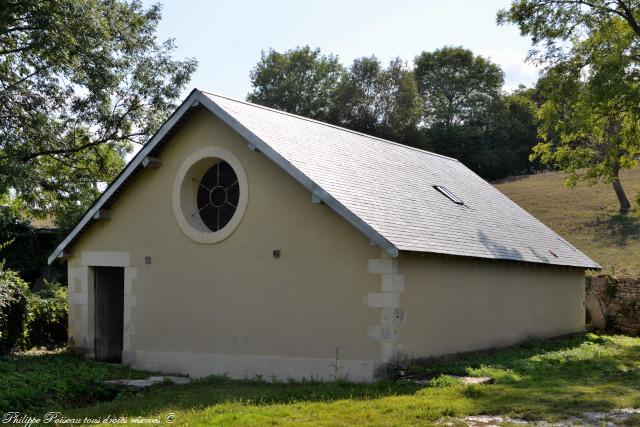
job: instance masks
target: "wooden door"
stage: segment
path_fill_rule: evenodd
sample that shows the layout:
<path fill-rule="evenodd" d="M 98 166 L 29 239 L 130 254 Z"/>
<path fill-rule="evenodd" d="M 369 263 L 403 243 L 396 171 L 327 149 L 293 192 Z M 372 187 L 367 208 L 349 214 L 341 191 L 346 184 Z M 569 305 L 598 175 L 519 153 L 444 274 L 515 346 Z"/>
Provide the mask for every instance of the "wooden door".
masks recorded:
<path fill-rule="evenodd" d="M 95 267 L 95 356 L 98 361 L 121 363 L 122 359 L 123 341 L 124 271 L 122 267 Z"/>

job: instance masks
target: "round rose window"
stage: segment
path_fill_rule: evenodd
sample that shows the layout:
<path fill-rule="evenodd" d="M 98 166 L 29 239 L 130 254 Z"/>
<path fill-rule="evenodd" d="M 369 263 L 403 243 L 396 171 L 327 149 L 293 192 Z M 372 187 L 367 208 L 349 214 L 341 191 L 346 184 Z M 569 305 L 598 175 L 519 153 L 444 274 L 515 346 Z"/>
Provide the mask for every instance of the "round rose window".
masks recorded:
<path fill-rule="evenodd" d="M 209 244 L 220 242 L 230 236 L 239 225 L 246 210 L 248 195 L 248 183 L 246 174 L 239 160 L 229 151 L 221 147 L 205 147 L 193 153 L 187 157 L 178 171 L 174 182 L 172 201 L 175 218 L 182 231 L 195 242 Z"/>
<path fill-rule="evenodd" d="M 239 185 L 238 178 L 232 167 L 226 161 L 220 160 L 205 173 L 198 185 L 197 200 L 198 213 L 204 224 L 208 229 L 215 232 L 227 225 L 233 216 L 237 209 L 239 198 Z"/>

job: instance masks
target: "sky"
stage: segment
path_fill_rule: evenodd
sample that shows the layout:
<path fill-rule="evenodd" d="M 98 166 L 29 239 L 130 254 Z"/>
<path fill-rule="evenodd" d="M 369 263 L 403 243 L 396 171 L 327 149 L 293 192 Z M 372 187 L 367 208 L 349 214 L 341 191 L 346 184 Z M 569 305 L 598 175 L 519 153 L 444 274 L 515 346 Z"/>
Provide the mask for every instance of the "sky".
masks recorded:
<path fill-rule="evenodd" d="M 444 46 L 462 46 L 499 64 L 505 73 L 505 89 L 510 90 L 521 84 L 530 86 L 537 80 L 538 69 L 524 61 L 531 44 L 514 26 L 496 26 L 496 11 L 509 5 L 510 0 L 318 0 L 314 1 L 268 0 L 261 1 L 235 0 L 162 0 L 163 18 L 158 29 L 159 40 L 174 38 L 178 48 L 173 55 L 177 58 L 194 57 L 200 63 L 184 96 L 194 87 L 205 89 L 227 96 L 244 99 L 251 88 L 249 74 L 260 58 L 261 51 L 270 48 L 281 51 L 304 45 L 320 48 L 322 52 L 336 54 L 344 65 L 349 65 L 355 58 L 374 55 L 387 64 L 392 58 L 399 57 L 411 64 L 416 55 L 423 51 L 431 51 Z M 149 5 L 156 2 L 145 0 L 144 4 Z"/>

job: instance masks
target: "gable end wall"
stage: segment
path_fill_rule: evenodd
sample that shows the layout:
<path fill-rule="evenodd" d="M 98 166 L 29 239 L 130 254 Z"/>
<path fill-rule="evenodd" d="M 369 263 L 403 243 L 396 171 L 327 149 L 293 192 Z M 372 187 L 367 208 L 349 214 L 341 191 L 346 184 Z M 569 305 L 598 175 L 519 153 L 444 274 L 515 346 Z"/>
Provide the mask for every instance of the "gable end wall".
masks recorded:
<path fill-rule="evenodd" d="M 195 114 L 168 142 L 160 155 L 163 164 L 158 168 L 144 170 L 125 190 L 111 209 L 111 220 L 95 222 L 73 247 L 69 261 L 71 296 L 70 327 L 72 345 L 91 353 L 93 335 L 92 264 L 82 255 L 92 254 L 94 261 L 102 253 L 126 254 L 132 274 L 125 290 L 130 309 L 125 308 L 125 361 L 142 368 L 186 373 L 197 376 L 223 372 L 237 378 L 258 375 L 286 378 L 347 376 L 356 380 L 370 380 L 379 355 L 378 344 L 367 337 L 367 328 L 378 321 L 376 313 L 363 304 L 363 297 L 379 288 L 379 278 L 367 271 L 368 260 L 377 257 L 380 250 L 370 245 L 369 240 L 325 205 L 312 203 L 311 194 L 261 153 L 249 149 L 245 141 L 210 113 L 202 111 Z M 182 233 L 174 218 L 171 194 L 175 175 L 186 157 L 205 146 L 219 146 L 231 151 L 241 162 L 248 176 L 249 198 L 246 212 L 238 228 L 225 240 L 216 244 L 197 244 Z M 281 259 L 273 258 L 272 251 L 281 250 Z M 151 257 L 151 264 L 145 264 L 145 257 Z"/>

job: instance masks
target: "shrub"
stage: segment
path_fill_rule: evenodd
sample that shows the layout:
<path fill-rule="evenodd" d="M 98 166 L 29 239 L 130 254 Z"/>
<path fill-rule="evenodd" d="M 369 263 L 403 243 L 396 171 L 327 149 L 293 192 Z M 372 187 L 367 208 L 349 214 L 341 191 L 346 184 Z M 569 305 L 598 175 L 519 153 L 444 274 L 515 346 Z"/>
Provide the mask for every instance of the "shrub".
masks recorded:
<path fill-rule="evenodd" d="M 67 289 L 59 284 L 51 284 L 47 283 L 44 289 L 40 291 L 29 293 L 27 299 L 27 312 L 22 346 L 25 348 L 42 347 L 46 347 L 50 349 L 66 345 L 68 336 L 67 332 L 68 318 Z"/>
<path fill-rule="evenodd" d="M 4 355 L 10 353 L 16 345 L 23 332 L 24 321 L 27 305 L 26 295 L 28 291 L 28 286 L 15 272 L 4 268 L 4 263 L 0 261 L 0 355 Z"/>

